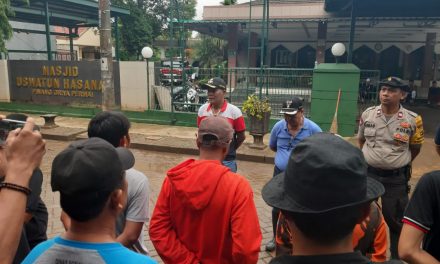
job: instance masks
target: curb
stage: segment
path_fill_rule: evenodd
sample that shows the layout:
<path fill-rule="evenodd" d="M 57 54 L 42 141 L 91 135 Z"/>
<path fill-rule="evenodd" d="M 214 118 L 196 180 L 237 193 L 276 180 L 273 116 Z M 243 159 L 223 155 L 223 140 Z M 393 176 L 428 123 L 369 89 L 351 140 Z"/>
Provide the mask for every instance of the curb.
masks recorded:
<path fill-rule="evenodd" d="M 188 139 L 178 138 L 173 138 L 172 140 L 168 140 L 164 142 L 173 142 L 175 145 L 164 144 L 160 144 L 160 141 L 151 141 L 155 143 L 149 143 L 147 139 L 143 142 L 138 142 L 141 140 L 133 140 L 130 145 L 130 148 L 134 149 L 179 154 L 198 156 L 199 152 L 196 147 L 188 147 Z M 85 134 L 86 130 L 84 129 L 61 127 L 48 129 L 42 129 L 41 133 L 44 139 L 63 141 L 71 141 L 88 138 Z M 248 150 L 248 146 L 244 145 L 239 150 L 237 154 L 237 160 L 261 163 L 274 164 L 274 156 L 267 155 L 267 152 L 263 151 Z M 145 137 L 143 134 L 132 134 L 133 139 L 140 136 Z M 245 152 L 254 153 L 256 154 L 249 154 Z"/>

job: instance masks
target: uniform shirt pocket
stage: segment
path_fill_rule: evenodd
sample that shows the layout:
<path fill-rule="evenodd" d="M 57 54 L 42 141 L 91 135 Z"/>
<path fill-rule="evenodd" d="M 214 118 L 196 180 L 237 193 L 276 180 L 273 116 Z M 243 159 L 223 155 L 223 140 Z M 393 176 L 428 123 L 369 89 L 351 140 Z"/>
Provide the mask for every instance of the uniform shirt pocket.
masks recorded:
<path fill-rule="evenodd" d="M 364 131 L 364 135 L 366 140 L 366 144 L 370 147 L 373 147 L 375 144 L 376 138 L 375 140 L 376 133 L 376 129 L 374 128 L 367 127 Z"/>

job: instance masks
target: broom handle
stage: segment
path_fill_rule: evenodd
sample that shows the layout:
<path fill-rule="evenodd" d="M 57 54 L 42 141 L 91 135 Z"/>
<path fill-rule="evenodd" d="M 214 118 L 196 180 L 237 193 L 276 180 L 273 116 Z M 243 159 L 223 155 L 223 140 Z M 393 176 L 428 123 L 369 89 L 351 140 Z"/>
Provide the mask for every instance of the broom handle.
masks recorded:
<path fill-rule="evenodd" d="M 336 106 L 335 115 L 336 116 L 338 112 L 339 105 L 341 93 L 341 89 L 339 89 L 338 94 L 337 102 Z"/>

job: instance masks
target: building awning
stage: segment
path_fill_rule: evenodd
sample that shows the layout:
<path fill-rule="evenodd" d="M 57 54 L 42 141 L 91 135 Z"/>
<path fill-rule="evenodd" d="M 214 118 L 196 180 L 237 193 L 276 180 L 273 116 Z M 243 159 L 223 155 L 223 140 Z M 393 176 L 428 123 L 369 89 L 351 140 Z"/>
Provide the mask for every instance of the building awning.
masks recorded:
<path fill-rule="evenodd" d="M 357 17 L 439 17 L 440 1 L 436 0 L 355 0 L 356 2 Z M 325 11 L 333 13 L 337 13 L 337 15 L 346 15 L 350 13 L 352 0 L 325 0 L 324 7 Z"/>
<path fill-rule="evenodd" d="M 66 27 L 75 27 L 80 25 L 93 26 L 99 26 L 99 13 L 98 15 L 99 6 L 98 1 L 90 0 L 47 0 L 49 7 L 49 17 L 50 25 Z M 30 0 L 28 5 L 20 1 L 11 0 L 11 7 L 15 14 L 10 17 L 11 20 L 39 24 L 45 24 L 46 20 L 45 11 L 45 1 Z M 111 9 L 111 13 L 112 17 L 119 16 L 125 16 L 130 14 L 129 10 L 120 7 L 112 6 Z"/>

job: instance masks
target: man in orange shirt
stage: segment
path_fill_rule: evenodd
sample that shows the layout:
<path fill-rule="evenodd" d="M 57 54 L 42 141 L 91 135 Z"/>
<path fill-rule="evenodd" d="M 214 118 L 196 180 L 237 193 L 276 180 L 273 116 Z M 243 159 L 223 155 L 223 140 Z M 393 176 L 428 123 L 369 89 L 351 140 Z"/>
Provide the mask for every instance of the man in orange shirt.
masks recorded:
<path fill-rule="evenodd" d="M 261 233 L 257 214 L 253 198 L 253 192 L 248 182 L 244 177 L 232 172 L 221 163 L 228 151 L 234 131 L 227 119 L 223 117 L 209 116 L 201 121 L 198 132 L 197 145 L 200 151 L 199 160 L 190 159 L 181 163 L 168 171 L 162 186 L 150 223 L 149 233 L 151 240 L 162 260 L 166 263 L 228 263 L 253 264 L 257 262 L 261 241 Z"/>
<path fill-rule="evenodd" d="M 353 232 L 353 248 L 360 251 L 363 255 L 368 257 L 372 262 L 386 262 L 387 240 L 387 227 L 380 209 L 374 201 L 371 205 L 371 209 L 370 216 L 360 224 L 356 225 Z M 291 255 L 294 248 L 292 241 L 292 234 L 290 229 L 284 216 L 280 213 L 277 227 L 276 238 L 276 256 L 285 255 Z"/>

